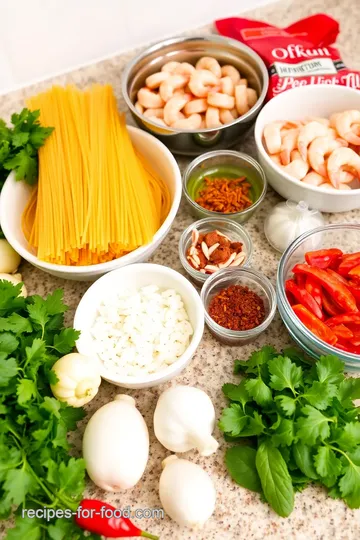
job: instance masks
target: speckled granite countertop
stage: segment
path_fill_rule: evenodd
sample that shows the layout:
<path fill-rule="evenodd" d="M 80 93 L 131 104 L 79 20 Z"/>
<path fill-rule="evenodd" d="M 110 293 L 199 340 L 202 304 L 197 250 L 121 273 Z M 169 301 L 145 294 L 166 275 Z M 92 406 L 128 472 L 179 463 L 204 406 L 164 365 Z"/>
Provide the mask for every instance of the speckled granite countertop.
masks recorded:
<path fill-rule="evenodd" d="M 236 539 L 259 540 L 265 538 L 281 540 L 357 540 L 360 536 L 360 510 L 352 511 L 341 502 L 329 499 L 323 489 L 311 487 L 296 496 L 295 509 L 290 518 L 284 519 L 279 517 L 260 501 L 259 496 L 232 483 L 225 470 L 223 455 L 226 446 L 220 433 L 215 432 L 220 444 L 220 450 L 212 457 L 202 458 L 190 451 L 185 457 L 199 464 L 211 474 L 218 494 L 216 511 L 202 532 L 190 532 L 179 527 L 168 518 L 149 520 L 136 520 L 140 527 L 161 535 L 161 539 L 185 540 L 190 539 L 225 540 Z M 247 358 L 250 352 L 269 342 L 280 349 L 290 343 L 286 330 L 277 316 L 266 333 L 257 342 L 242 348 L 230 348 L 219 344 L 207 330 L 191 364 L 173 383 L 195 385 L 204 390 L 211 396 L 218 415 L 225 403 L 220 388 L 224 382 L 234 380 L 232 370 L 234 358 Z M 356 29 L 360 22 L 360 5 L 358 0 L 297 0 L 277 3 L 253 12 L 248 16 L 284 26 L 304 16 L 319 12 L 327 12 L 341 22 L 341 35 L 338 41 L 345 63 L 354 68 L 360 69 L 360 57 L 354 53 L 358 50 L 358 35 Z M 167 385 L 154 388 L 129 392 L 134 398 L 150 429 L 150 459 L 143 478 L 134 489 L 120 494 L 104 493 L 89 482 L 87 494 L 100 498 L 119 507 L 144 508 L 159 508 L 158 481 L 161 471 L 161 460 L 169 454 L 155 439 L 152 429 L 152 416 L 157 398 Z M 31 95 L 55 82 L 59 84 L 74 83 L 82 87 L 94 82 L 112 84 L 119 99 L 120 110 L 126 110 L 125 104 L 121 99 L 120 74 L 124 65 L 135 53 L 129 53 L 102 62 L 5 96 L 0 97 L 0 117 L 7 118 L 10 114 L 23 106 L 25 96 Z M 252 266 L 265 273 L 274 283 L 279 256 L 268 245 L 263 233 L 263 223 L 268 210 L 281 199 L 270 189 L 259 213 L 245 225 L 254 243 L 254 254 Z M 59 287 L 65 289 L 65 301 L 71 307 L 70 319 L 79 301 L 90 284 L 57 279 L 27 264 L 23 264 L 20 269 L 30 294 L 36 293 L 44 295 Z M 193 221 L 183 201 L 169 235 L 153 257 L 152 262 L 170 266 L 178 271 L 183 272 L 178 256 L 177 248 L 180 233 Z M 99 394 L 86 408 L 90 416 L 102 405 L 113 399 L 119 389 L 103 381 Z M 360 211 L 326 217 L 328 222 L 357 222 L 360 218 Z M 254 155 L 253 137 L 251 132 L 237 148 Z M 81 423 L 74 439 L 78 449 L 85 423 Z M 200 33 L 211 33 L 211 27 L 200 29 Z"/>

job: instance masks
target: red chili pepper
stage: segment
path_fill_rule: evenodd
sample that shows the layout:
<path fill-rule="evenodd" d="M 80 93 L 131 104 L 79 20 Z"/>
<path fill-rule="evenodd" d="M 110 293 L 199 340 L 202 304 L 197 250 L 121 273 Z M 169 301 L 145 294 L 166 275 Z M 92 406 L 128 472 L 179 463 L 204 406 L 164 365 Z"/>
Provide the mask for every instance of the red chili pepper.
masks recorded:
<path fill-rule="evenodd" d="M 287 280 L 285 283 L 285 290 L 291 293 L 297 301 L 307 308 L 317 317 L 321 320 L 323 320 L 324 316 L 319 305 L 309 293 L 306 289 L 302 289 L 292 280 Z"/>
<path fill-rule="evenodd" d="M 360 355 L 360 347 L 357 347 L 351 344 L 349 344 L 337 343 L 336 346 L 337 348 L 346 352 L 349 352 L 353 354 Z"/>
<path fill-rule="evenodd" d="M 343 254 L 341 250 L 334 248 L 329 249 L 325 249 L 314 251 L 307 252 L 305 255 L 305 259 L 307 263 L 311 266 L 319 268 L 324 269 L 328 268 L 331 264 L 338 260 Z"/>
<path fill-rule="evenodd" d="M 156 540 L 160 537 L 141 530 L 132 523 L 129 518 L 123 517 L 116 517 L 116 508 L 104 502 L 93 499 L 83 499 L 80 504 L 74 521 L 82 528 L 92 533 L 105 536 L 109 538 L 136 537 L 140 536 Z"/>
<path fill-rule="evenodd" d="M 305 264 L 297 264 L 293 269 L 294 274 L 302 273 L 309 275 L 315 278 L 327 292 L 329 292 L 335 302 L 347 312 L 354 312 L 358 310 L 354 296 L 352 294 L 346 286 L 341 283 L 326 271 L 326 270 L 309 266 Z"/>
<path fill-rule="evenodd" d="M 311 276 L 306 276 L 305 288 L 318 304 L 321 308 L 322 304 L 322 293 L 321 288 L 317 283 Z M 297 274 L 298 276 L 302 274 Z"/>
<path fill-rule="evenodd" d="M 340 282 L 346 286 L 348 286 L 348 281 L 341 275 L 337 272 L 333 270 L 330 268 L 328 268 L 327 271 L 327 273 L 334 277 L 336 279 Z"/>
<path fill-rule="evenodd" d="M 347 327 L 343 324 L 342 324 L 335 326 L 331 327 L 332 330 L 337 337 L 342 339 L 345 340 L 351 340 L 354 336 L 353 332 Z"/>
<path fill-rule="evenodd" d="M 337 341 L 337 337 L 331 329 L 314 315 L 307 308 L 300 304 L 292 306 L 295 313 L 304 325 L 320 339 L 333 346 Z"/>
<path fill-rule="evenodd" d="M 342 260 L 339 266 L 338 267 L 338 272 L 342 275 L 346 276 L 352 268 L 356 267 L 356 266 L 360 265 L 360 252 L 356 252 L 351 254 L 343 255 Z"/>
<path fill-rule="evenodd" d="M 306 276 L 302 274 L 298 274 L 294 276 L 294 280 L 297 285 L 302 288 L 304 288 L 306 283 Z"/>
<path fill-rule="evenodd" d="M 335 316 L 327 320 L 326 323 L 329 326 L 336 326 L 342 324 L 352 323 L 360 325 L 360 314 L 356 313 L 352 313 L 348 314 L 343 314 Z"/>
<path fill-rule="evenodd" d="M 351 269 L 348 273 L 348 277 L 349 277 L 357 282 L 360 282 L 360 265 L 358 265 Z"/>
<path fill-rule="evenodd" d="M 354 296 L 358 304 L 359 301 L 360 303 L 360 283 L 357 282 L 352 280 L 349 280 L 348 283 L 348 287 Z"/>
<path fill-rule="evenodd" d="M 326 292 L 327 291 L 323 291 L 323 297 L 322 295 L 323 304 L 322 306 L 324 310 L 328 315 L 332 317 L 341 314 L 341 309 L 335 304 L 331 298 Z"/>

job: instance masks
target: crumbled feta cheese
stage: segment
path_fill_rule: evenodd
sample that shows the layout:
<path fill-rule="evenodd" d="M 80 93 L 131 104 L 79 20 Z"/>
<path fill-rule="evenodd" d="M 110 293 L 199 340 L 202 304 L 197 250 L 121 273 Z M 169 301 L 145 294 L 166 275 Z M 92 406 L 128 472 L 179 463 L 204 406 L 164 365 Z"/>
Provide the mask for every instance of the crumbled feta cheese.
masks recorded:
<path fill-rule="evenodd" d="M 154 373 L 162 370 L 176 361 L 185 351 L 189 344 L 193 329 L 184 306 L 181 296 L 173 289 L 160 290 L 158 286 L 150 285 L 141 288 L 135 293 L 124 290 L 106 300 L 99 306 L 97 316 L 91 330 L 94 341 L 94 347 L 106 370 L 119 376 L 139 376 Z"/>

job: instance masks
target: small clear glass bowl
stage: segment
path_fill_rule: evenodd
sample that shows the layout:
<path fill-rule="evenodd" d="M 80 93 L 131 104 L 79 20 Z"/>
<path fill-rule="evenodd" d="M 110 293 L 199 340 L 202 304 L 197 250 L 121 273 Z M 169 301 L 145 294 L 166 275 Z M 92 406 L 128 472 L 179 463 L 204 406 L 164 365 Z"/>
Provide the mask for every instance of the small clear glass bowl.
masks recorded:
<path fill-rule="evenodd" d="M 191 162 L 183 173 L 183 191 L 192 213 L 198 219 L 209 217 L 215 219 L 221 217 L 226 217 L 239 223 L 244 223 L 254 214 L 261 204 L 265 196 L 267 188 L 267 183 L 264 171 L 257 161 L 247 154 L 229 150 L 219 150 L 202 154 Z M 240 169 L 251 185 L 251 197 L 254 202 L 251 206 L 239 212 L 229 213 L 224 213 L 208 210 L 196 203 L 189 190 L 195 195 L 203 183 L 202 173 L 213 174 L 220 166 L 234 167 L 234 170 Z"/>
<path fill-rule="evenodd" d="M 191 278 L 191 280 L 197 284 L 201 285 L 212 275 L 202 273 L 191 266 L 187 259 L 187 253 L 191 245 L 192 239 L 192 232 L 195 228 L 201 233 L 205 233 L 216 230 L 229 237 L 232 242 L 241 242 L 243 245 L 243 250 L 246 255 L 246 258 L 239 268 L 243 268 L 249 266 L 253 251 L 253 247 L 251 239 L 247 231 L 239 224 L 227 218 L 206 218 L 193 223 L 181 235 L 179 243 L 179 256 L 183 267 Z"/>
<path fill-rule="evenodd" d="M 235 268 L 230 269 L 228 268 L 220 270 L 207 279 L 201 290 L 201 297 L 205 310 L 205 321 L 210 331 L 218 340 L 227 345 L 244 345 L 253 341 L 271 324 L 276 312 L 276 295 L 274 287 L 266 276 L 257 271 L 247 268 Z M 264 303 L 265 311 L 265 319 L 260 325 L 250 330 L 240 331 L 231 330 L 218 325 L 210 316 L 208 312 L 209 305 L 213 297 L 222 290 L 232 285 L 237 285 L 246 286 L 261 297 Z"/>
<path fill-rule="evenodd" d="M 277 300 L 279 313 L 289 333 L 295 342 L 310 356 L 316 359 L 323 355 L 335 355 L 343 361 L 347 369 L 351 371 L 360 371 L 360 356 L 343 351 L 327 344 L 315 336 L 298 318 L 293 311 L 287 299 L 284 286 L 286 280 L 292 276 L 292 269 L 298 263 L 302 263 L 306 252 L 314 249 L 338 248 L 347 253 L 358 251 L 360 244 L 360 225 L 344 223 L 324 226 L 312 230 L 301 235 L 289 246 L 280 259 L 277 276 Z"/>

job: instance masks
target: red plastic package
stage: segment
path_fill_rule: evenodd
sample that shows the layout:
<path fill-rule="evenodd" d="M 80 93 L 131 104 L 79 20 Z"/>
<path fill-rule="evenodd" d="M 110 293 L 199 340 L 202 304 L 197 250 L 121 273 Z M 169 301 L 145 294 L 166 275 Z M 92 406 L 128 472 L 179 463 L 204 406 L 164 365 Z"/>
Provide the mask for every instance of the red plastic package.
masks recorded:
<path fill-rule="evenodd" d="M 250 47 L 260 55 L 268 68 L 270 76 L 268 98 L 269 99 L 280 93 L 289 89 L 310 84 L 335 84 L 360 89 L 360 71 L 349 70 L 344 64 L 337 49 L 333 45 L 339 33 L 339 25 L 337 21 L 325 14 L 318 14 L 305 18 L 285 28 L 280 28 L 258 21 L 242 18 L 229 18 L 215 21 L 216 28 L 221 35 L 239 40 Z"/>

